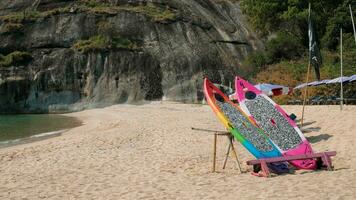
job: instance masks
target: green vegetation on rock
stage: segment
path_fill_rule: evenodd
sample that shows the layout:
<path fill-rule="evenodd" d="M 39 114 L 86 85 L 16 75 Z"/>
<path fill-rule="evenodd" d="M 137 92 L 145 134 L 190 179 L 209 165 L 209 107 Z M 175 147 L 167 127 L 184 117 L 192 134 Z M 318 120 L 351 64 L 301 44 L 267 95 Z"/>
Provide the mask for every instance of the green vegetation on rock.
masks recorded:
<path fill-rule="evenodd" d="M 23 25 L 20 23 L 7 23 L 3 24 L 3 25 L 0 30 L 0 33 L 4 34 L 9 33 L 21 33 L 23 28 Z"/>
<path fill-rule="evenodd" d="M 81 40 L 79 41 L 75 44 L 73 46 L 74 49 L 83 53 L 86 53 L 92 51 L 102 51 L 112 49 L 116 49 L 133 50 L 137 49 L 137 45 L 133 42 L 130 40 L 126 38 L 120 38 L 118 37 L 110 38 L 100 35 L 89 38 L 88 40 Z"/>
<path fill-rule="evenodd" d="M 125 8 L 125 10 L 132 11 L 139 13 L 142 13 L 152 18 L 156 22 L 168 20 L 174 20 L 176 16 L 176 14 L 170 10 L 169 9 L 165 9 L 155 6 L 151 5 L 147 5 L 145 6 L 129 7 Z"/>
<path fill-rule="evenodd" d="M 121 11 L 125 11 L 139 13 L 143 14 L 149 17 L 154 21 L 156 22 L 160 22 L 168 20 L 174 20 L 176 16 L 176 15 L 171 9 L 158 7 L 153 4 L 142 5 L 136 6 L 111 6 L 110 4 L 100 3 L 87 3 L 85 4 L 80 6 L 80 10 L 96 14 L 107 14 L 111 15 L 116 14 Z"/>
<path fill-rule="evenodd" d="M 0 55 L 0 67 L 4 67 L 17 66 L 25 65 L 29 63 L 32 59 L 31 53 L 19 51 L 15 51 L 5 56 L 1 54 Z"/>
<path fill-rule="evenodd" d="M 24 11 L 20 12 L 10 13 L 9 15 L 3 16 L 0 17 L 0 20 L 6 23 L 21 23 L 31 21 L 33 21 L 40 17 L 41 17 L 41 13 L 36 11 Z"/>
<path fill-rule="evenodd" d="M 3 23 L 2 33 L 16 32 L 22 29 L 23 25 L 27 22 L 31 22 L 36 20 L 42 18 L 50 17 L 54 15 L 58 15 L 63 13 L 76 12 L 82 12 L 89 13 L 97 15 L 115 15 L 120 12 L 124 11 L 138 13 L 142 14 L 150 18 L 155 22 L 161 22 L 173 20 L 176 18 L 176 13 L 172 9 L 165 7 L 160 7 L 150 3 L 145 5 L 129 6 L 122 6 L 112 5 L 108 3 L 98 2 L 90 0 L 89 1 L 83 0 L 75 3 L 70 6 L 65 7 L 61 8 L 56 8 L 42 12 L 30 10 L 26 10 L 24 11 L 11 13 L 5 16 L 1 16 L 0 19 Z"/>

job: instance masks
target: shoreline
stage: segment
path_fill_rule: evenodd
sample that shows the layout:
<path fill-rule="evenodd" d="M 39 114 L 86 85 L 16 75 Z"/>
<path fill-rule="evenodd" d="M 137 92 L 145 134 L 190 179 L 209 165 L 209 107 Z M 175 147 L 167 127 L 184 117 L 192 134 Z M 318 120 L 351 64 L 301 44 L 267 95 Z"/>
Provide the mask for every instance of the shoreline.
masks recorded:
<path fill-rule="evenodd" d="M 0 141 L 0 149 L 11 147 L 19 145 L 34 143 L 35 142 L 50 139 L 48 138 L 58 137 L 62 135 L 64 133 L 69 131 L 71 129 L 63 129 L 63 130 L 47 132 L 43 133 L 39 133 L 28 137 L 20 138 L 12 140 Z"/>
<path fill-rule="evenodd" d="M 211 173 L 213 136 L 208 133 L 193 131 L 191 127 L 221 130 L 223 127 L 208 105 L 180 104 L 165 102 L 155 102 L 138 106 L 128 105 L 117 105 L 104 108 L 87 110 L 64 115 L 76 117 L 82 121 L 83 125 L 69 130 L 58 137 L 0 149 L 0 171 L 4 174 L 0 178 L 0 198 L 7 199 L 27 198 L 32 199 L 44 198 L 49 199 L 101 199 L 104 195 L 106 199 L 138 199 L 142 198 L 153 199 L 216 199 L 223 198 L 262 199 L 311 198 L 315 199 L 336 198 L 353 199 L 356 195 L 356 152 L 354 132 L 356 125 L 354 121 L 356 106 L 348 106 L 341 112 L 338 106 L 307 106 L 306 111 L 306 124 L 303 129 L 315 152 L 334 150 L 339 154 L 332 159 L 336 171 L 314 171 L 298 170 L 294 175 L 290 174 L 267 179 L 250 176 L 251 168 L 244 163 L 253 157 L 239 143 L 235 143 L 242 170 L 247 173 L 238 174 L 234 161 L 230 157 L 225 170 L 221 169 L 228 141 L 224 138 L 218 138 L 217 161 L 217 173 Z M 301 116 L 301 106 L 282 106 L 288 112 Z M 345 184 L 334 184 L 341 181 Z"/>

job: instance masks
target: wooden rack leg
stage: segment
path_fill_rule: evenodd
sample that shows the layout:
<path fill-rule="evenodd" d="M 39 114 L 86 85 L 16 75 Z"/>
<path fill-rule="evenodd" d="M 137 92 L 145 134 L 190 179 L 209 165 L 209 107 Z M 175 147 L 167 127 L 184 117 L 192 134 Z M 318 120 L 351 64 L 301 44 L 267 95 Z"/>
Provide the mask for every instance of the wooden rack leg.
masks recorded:
<path fill-rule="evenodd" d="M 240 163 L 236 152 L 233 144 L 233 138 L 231 135 L 229 139 L 230 140 L 230 144 L 233 152 L 233 154 L 236 160 L 239 172 L 240 173 L 242 173 Z"/>
<path fill-rule="evenodd" d="M 261 168 L 263 176 L 267 178 L 270 177 L 270 173 L 267 165 L 265 161 L 263 160 L 261 160 Z"/>
<path fill-rule="evenodd" d="M 332 171 L 333 170 L 332 167 L 330 158 L 328 158 L 328 156 L 324 153 L 323 152 L 322 160 L 323 162 L 326 166 L 328 171 Z"/>
<path fill-rule="evenodd" d="M 225 169 L 227 162 L 230 152 L 231 147 L 231 143 L 229 143 L 228 149 L 226 155 L 223 167 L 223 169 Z"/>
<path fill-rule="evenodd" d="M 214 136 L 214 140 L 213 155 L 213 167 L 212 172 L 215 172 L 216 166 L 216 153 L 217 139 L 217 133 L 215 133 Z"/>

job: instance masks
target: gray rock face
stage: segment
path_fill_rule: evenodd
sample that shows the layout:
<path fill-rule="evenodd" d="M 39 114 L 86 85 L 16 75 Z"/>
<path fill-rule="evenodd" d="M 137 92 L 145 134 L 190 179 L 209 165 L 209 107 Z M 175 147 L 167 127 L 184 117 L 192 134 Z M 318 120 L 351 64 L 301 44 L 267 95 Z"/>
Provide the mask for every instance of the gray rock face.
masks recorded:
<path fill-rule="evenodd" d="M 118 9 L 114 12 L 91 12 L 78 9 L 78 1 L 68 0 L 46 0 L 42 1 L 2 0 L 0 4 L 0 53 L 5 55 L 15 51 L 31 52 L 33 58 L 27 65 L 21 66 L 0 67 L 0 113 L 19 112 L 62 112 L 121 103 L 132 103 L 148 100 L 169 100 L 187 102 L 199 102 L 203 99 L 202 84 L 203 77 L 209 77 L 212 81 L 227 84 L 231 81 L 236 74 L 243 74 L 239 67 L 247 54 L 262 45 L 249 29 L 237 3 L 226 1 L 204 0 L 154 0 L 150 1 L 136 0 L 107 0 L 112 6 L 117 8 L 154 6 L 169 10 L 175 14 L 174 19 L 155 20 L 153 15 L 128 9 Z M 80 40 L 86 40 L 94 36 L 108 34 L 112 37 L 128 38 L 133 41 L 137 41 L 138 49 L 112 48 L 91 51 L 83 53 L 72 48 Z M 41 13 L 52 11 L 61 8 L 69 8 L 66 10 L 45 14 L 21 22 L 21 26 L 14 31 L 6 31 L 7 25 L 6 17 L 14 12 L 28 14 L 31 9 Z M 108 25 L 110 30 L 102 30 L 102 24 Z"/>

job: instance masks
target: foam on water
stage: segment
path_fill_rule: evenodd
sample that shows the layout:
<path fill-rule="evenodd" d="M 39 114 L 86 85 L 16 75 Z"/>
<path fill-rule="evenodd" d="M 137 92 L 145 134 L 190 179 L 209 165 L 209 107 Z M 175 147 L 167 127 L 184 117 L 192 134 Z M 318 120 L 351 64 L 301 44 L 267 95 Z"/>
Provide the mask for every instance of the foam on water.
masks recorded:
<path fill-rule="evenodd" d="M 44 133 L 34 135 L 29 138 L 37 138 L 41 137 L 50 136 L 62 133 L 67 131 L 68 129 L 65 130 L 55 131 Z"/>

